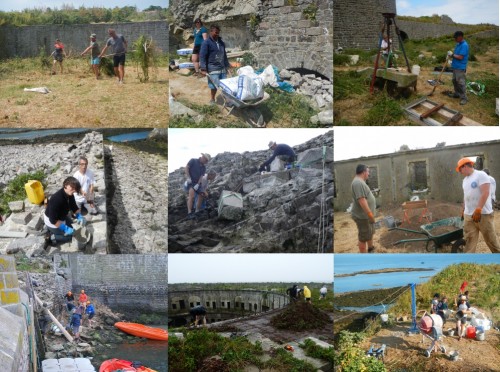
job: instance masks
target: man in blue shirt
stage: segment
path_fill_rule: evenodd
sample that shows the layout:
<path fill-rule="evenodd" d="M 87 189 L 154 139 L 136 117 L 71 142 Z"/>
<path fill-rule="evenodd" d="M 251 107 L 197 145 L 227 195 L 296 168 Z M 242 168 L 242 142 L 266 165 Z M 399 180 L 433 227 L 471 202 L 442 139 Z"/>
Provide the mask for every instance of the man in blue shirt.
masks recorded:
<path fill-rule="evenodd" d="M 452 81 L 454 86 L 454 93 L 450 93 L 449 96 L 453 98 L 460 98 L 460 105 L 464 105 L 467 103 L 466 88 L 466 72 L 469 56 L 469 45 L 464 39 L 464 35 L 462 31 L 456 31 L 454 34 L 454 38 L 457 43 L 453 52 L 448 50 L 448 58 L 452 58 L 452 62 L 451 66 L 453 70 L 453 77 Z"/>
<path fill-rule="evenodd" d="M 265 162 L 259 166 L 259 171 L 269 170 L 269 166 L 274 160 L 277 156 L 281 160 L 285 161 L 287 163 L 293 163 L 296 159 L 296 155 L 292 148 L 285 144 L 276 144 L 276 142 L 271 141 L 268 145 L 269 149 L 273 151 L 273 155 Z"/>
<path fill-rule="evenodd" d="M 215 96 L 220 79 L 225 79 L 227 76 L 227 71 L 230 67 L 230 66 L 227 56 L 225 44 L 220 37 L 220 27 L 217 25 L 210 25 L 210 34 L 208 39 L 204 40 L 201 46 L 199 60 L 200 58 L 200 68 L 202 75 L 209 74 L 208 85 L 211 90 L 211 99 L 210 103 L 211 105 L 215 104 Z"/>

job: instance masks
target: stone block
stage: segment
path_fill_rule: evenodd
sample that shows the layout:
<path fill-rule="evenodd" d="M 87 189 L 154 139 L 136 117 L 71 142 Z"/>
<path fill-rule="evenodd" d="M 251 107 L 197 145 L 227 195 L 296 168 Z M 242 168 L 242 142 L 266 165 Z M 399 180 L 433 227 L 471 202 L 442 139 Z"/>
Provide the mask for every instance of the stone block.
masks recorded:
<path fill-rule="evenodd" d="M 38 216 L 34 216 L 31 220 L 27 225 L 28 229 L 32 231 L 38 231 L 42 227 L 43 221 L 41 216 L 39 214 Z"/>
<path fill-rule="evenodd" d="M 285 162 L 276 157 L 270 165 L 270 171 L 273 172 L 278 172 L 284 170 L 284 168 Z"/>
<path fill-rule="evenodd" d="M 14 201 L 8 203 L 9 208 L 13 213 L 22 212 L 24 209 L 24 201 Z"/>
<path fill-rule="evenodd" d="M 103 222 L 92 223 L 88 228 L 92 235 L 92 250 L 96 251 L 100 251 L 104 250 L 105 252 L 107 245 L 107 225 L 106 221 L 101 221 Z"/>
<path fill-rule="evenodd" d="M 19 212 L 21 213 L 16 213 L 12 214 L 11 219 L 12 217 L 12 221 L 18 224 L 25 225 L 29 223 L 27 222 L 30 222 L 32 218 L 32 216 L 31 212 Z"/>
<path fill-rule="evenodd" d="M 223 190 L 218 203 L 218 212 L 219 218 L 230 220 L 240 220 L 243 215 L 243 199 L 241 194 L 239 193 Z"/>
<path fill-rule="evenodd" d="M 298 154 L 297 159 L 298 162 L 304 165 L 316 163 L 321 163 L 323 158 L 323 148 L 312 148 Z M 326 147 L 325 154 L 325 158 L 326 162 L 333 162 L 333 149 L 330 147 Z"/>
<path fill-rule="evenodd" d="M 44 249 L 45 244 L 45 240 L 43 236 L 32 236 L 27 238 L 21 239 L 14 239 L 7 245 L 6 249 L 7 253 L 16 253 L 20 251 L 27 252 L 38 252 Z"/>
<path fill-rule="evenodd" d="M 274 7 L 278 7 L 276 8 L 284 6 L 285 0 L 273 0 L 272 4 L 273 6 Z"/>

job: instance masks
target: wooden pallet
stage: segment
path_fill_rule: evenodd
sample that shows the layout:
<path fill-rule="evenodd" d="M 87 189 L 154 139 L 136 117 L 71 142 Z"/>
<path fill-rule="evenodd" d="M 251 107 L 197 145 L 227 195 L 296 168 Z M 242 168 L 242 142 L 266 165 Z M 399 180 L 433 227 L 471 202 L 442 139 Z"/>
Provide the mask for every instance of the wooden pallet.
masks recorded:
<path fill-rule="evenodd" d="M 405 106 L 404 109 L 410 119 L 422 125 L 435 126 L 481 126 L 483 125 L 466 117 L 458 111 L 449 108 L 442 104 L 429 100 L 426 96 Z"/>

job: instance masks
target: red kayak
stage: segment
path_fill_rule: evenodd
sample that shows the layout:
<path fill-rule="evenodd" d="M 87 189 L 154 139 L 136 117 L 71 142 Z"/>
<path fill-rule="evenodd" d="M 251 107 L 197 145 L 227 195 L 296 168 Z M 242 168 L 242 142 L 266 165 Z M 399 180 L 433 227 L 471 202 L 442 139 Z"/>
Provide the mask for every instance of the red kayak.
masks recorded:
<path fill-rule="evenodd" d="M 150 327 L 141 324 L 135 323 L 122 322 L 118 322 L 113 325 L 122 331 L 135 336 L 140 337 L 151 339 L 155 340 L 168 341 L 168 331 L 163 329 Z"/>
<path fill-rule="evenodd" d="M 133 362 L 130 361 L 117 359 L 110 359 L 103 362 L 100 367 L 99 372 L 111 372 L 115 371 L 126 372 L 157 372 L 157 371 L 144 366 L 141 366 L 136 368 L 132 366 Z"/>

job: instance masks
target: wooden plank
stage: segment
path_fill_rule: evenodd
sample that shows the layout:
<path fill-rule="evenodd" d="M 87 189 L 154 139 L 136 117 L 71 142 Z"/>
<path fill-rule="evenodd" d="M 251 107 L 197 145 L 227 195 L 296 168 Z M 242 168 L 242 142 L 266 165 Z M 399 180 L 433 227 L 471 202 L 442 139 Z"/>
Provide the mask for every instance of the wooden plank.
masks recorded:
<path fill-rule="evenodd" d="M 0 231 L 0 238 L 24 238 L 28 235 L 27 234 L 26 232 L 10 231 Z"/>
<path fill-rule="evenodd" d="M 437 105 L 420 115 L 420 119 L 425 119 L 427 118 L 435 112 L 440 110 L 440 109 L 444 107 L 444 103 Z"/>
<path fill-rule="evenodd" d="M 402 204 L 402 208 L 405 210 L 410 209 L 417 209 L 426 208 L 427 206 L 427 200 L 421 200 L 419 201 L 409 201 L 405 202 Z"/>
<path fill-rule="evenodd" d="M 464 116 L 457 124 L 459 125 L 468 126 L 481 126 L 483 125 L 471 119 Z M 447 119 L 451 119 L 457 113 L 456 111 L 452 113 L 444 109 L 442 109 L 438 111 L 438 113 Z M 435 106 L 427 102 L 422 102 L 421 105 L 426 108 L 430 109 L 431 108 Z"/>
<path fill-rule="evenodd" d="M 457 124 L 463 117 L 464 116 L 460 113 L 458 113 L 456 114 L 443 125 L 448 126 L 459 125 Z"/>

